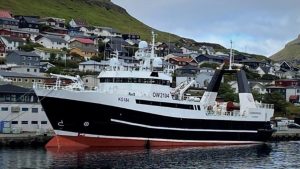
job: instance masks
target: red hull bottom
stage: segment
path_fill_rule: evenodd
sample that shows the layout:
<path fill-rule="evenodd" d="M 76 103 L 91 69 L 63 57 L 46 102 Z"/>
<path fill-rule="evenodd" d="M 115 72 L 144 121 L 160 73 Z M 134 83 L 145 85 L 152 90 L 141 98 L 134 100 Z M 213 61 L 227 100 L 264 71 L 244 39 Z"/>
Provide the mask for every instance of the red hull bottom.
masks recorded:
<path fill-rule="evenodd" d="M 139 140 L 132 139 L 106 138 L 102 138 L 78 136 L 63 136 L 59 135 L 61 136 L 55 136 L 47 143 L 45 147 L 48 149 L 49 148 L 83 148 L 88 148 L 95 147 L 108 149 L 111 148 L 123 148 L 127 147 L 144 148 L 167 147 L 181 147 L 188 146 L 192 147 L 201 146 L 211 146 L 232 145 L 255 144 L 257 144 L 257 142 L 233 142 L 211 141 L 203 141 L 199 142 L 195 141 L 195 142 L 190 141 L 188 142 L 182 141 L 162 140 L 164 141 L 158 140 L 143 140 L 137 139 Z"/>

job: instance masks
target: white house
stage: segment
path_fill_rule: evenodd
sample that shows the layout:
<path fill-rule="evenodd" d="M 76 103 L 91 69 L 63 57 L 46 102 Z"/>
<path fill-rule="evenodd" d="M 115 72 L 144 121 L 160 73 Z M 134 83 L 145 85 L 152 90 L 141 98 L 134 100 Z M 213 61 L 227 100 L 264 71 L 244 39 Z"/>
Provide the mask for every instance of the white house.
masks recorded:
<path fill-rule="evenodd" d="M 181 76 L 177 76 L 176 79 L 176 86 L 177 86 L 183 82 L 185 81 L 189 82 L 193 80 L 195 80 L 195 82 L 192 86 L 192 87 L 199 88 L 206 88 L 209 84 L 212 78 L 214 73 L 210 72 L 202 72 L 195 75 L 187 74 Z"/>
<path fill-rule="evenodd" d="M 179 49 L 181 49 L 183 54 L 187 54 L 198 53 L 198 51 L 191 49 L 190 49 L 186 47 L 182 47 Z"/>
<path fill-rule="evenodd" d="M 6 51 L 9 50 L 18 50 L 18 47 L 26 44 L 26 41 L 21 38 L 6 36 L 0 36 L 0 40 L 2 44 L 3 42 L 6 47 L 5 51 L 6 49 Z"/>
<path fill-rule="evenodd" d="M 53 49 L 60 49 L 67 48 L 68 50 L 68 43 L 63 37 L 50 35 L 41 35 L 37 37 L 36 36 L 35 41 L 40 44 L 46 48 Z"/>
<path fill-rule="evenodd" d="M 263 94 L 267 93 L 266 88 L 266 87 L 262 82 L 250 81 L 248 83 L 251 91 L 255 91 L 259 93 L 259 94 Z M 237 81 L 232 81 L 228 83 L 234 91 L 236 93 L 240 92 L 238 90 L 238 85 Z"/>
<path fill-rule="evenodd" d="M 103 68 L 103 63 L 98 62 L 93 60 L 88 60 L 90 61 L 82 62 L 79 64 L 79 71 L 85 72 L 87 71 L 96 72 L 100 72 L 104 67 Z"/>

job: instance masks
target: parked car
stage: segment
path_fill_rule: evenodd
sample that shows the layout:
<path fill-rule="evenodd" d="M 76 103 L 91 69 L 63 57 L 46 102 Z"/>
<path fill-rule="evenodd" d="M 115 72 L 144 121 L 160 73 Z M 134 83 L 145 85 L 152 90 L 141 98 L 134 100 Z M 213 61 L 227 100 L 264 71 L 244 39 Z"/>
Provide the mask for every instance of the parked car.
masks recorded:
<path fill-rule="evenodd" d="M 290 123 L 289 125 L 288 123 L 288 128 L 299 128 L 300 130 L 300 125 L 296 123 Z"/>

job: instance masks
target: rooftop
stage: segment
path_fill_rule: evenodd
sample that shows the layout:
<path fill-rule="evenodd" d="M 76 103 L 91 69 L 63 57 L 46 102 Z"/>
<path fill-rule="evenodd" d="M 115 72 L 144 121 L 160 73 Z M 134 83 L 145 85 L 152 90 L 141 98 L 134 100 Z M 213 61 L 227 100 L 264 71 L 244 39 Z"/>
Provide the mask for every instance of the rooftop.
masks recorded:
<path fill-rule="evenodd" d="M 0 85 L 0 93 L 22 93 L 27 94 L 31 93 L 29 94 L 34 94 L 34 91 L 31 89 L 21 87 L 10 84 L 3 84 L 5 85 Z"/>

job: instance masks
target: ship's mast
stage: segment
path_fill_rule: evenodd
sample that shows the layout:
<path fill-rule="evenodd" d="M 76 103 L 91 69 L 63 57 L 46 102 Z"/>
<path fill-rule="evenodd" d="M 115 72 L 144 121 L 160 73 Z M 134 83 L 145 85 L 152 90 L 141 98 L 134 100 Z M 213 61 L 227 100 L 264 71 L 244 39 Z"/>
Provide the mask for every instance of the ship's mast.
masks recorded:
<path fill-rule="evenodd" d="M 155 39 L 156 33 L 155 35 L 154 31 L 152 31 L 152 42 L 151 55 L 151 56 L 149 57 L 154 58 L 154 52 L 155 48 L 154 50 L 155 44 Z"/>
<path fill-rule="evenodd" d="M 230 41 L 231 45 L 230 52 L 229 65 L 229 70 L 232 70 L 232 40 Z"/>

